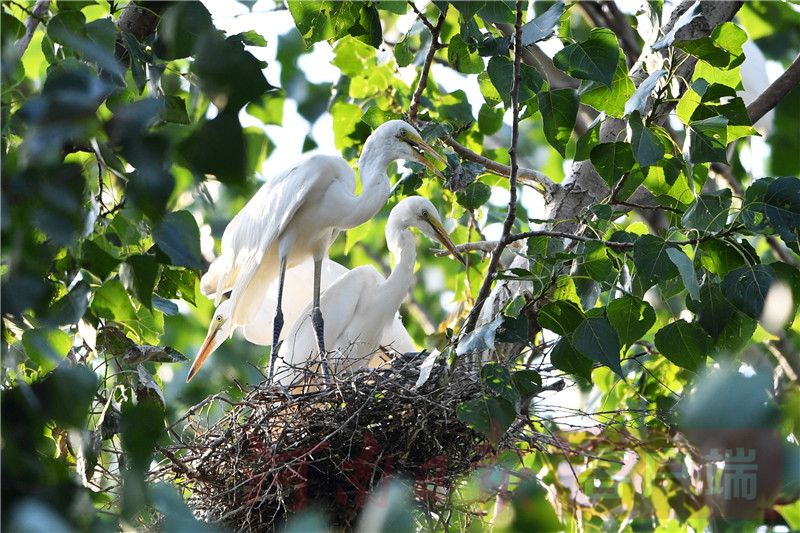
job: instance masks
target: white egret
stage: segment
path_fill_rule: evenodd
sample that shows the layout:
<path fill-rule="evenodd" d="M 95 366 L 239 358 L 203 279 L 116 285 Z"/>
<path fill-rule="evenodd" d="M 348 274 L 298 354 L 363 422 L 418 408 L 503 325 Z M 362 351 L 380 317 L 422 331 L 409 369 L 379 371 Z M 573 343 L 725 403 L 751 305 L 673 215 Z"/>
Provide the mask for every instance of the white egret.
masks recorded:
<path fill-rule="evenodd" d="M 302 263 L 286 271 L 284 290 L 289 294 L 296 295 L 284 302 L 283 311 L 287 324 L 294 324 L 312 301 L 306 290 L 312 279 L 314 264 L 310 258 Z M 251 343 L 268 346 L 273 341 L 271 322 L 277 307 L 277 287 L 274 283 L 266 292 L 254 321 L 241 325 L 245 338 Z M 206 358 L 233 335 L 236 328 L 230 319 L 232 309 L 230 300 L 225 300 L 216 308 L 200 353 Z M 397 314 L 384 332 L 380 342 L 381 346 L 389 347 L 401 353 L 413 352 L 417 350 L 409 333 Z M 348 268 L 327 258 L 322 261 L 321 272 L 321 290 L 324 291 L 339 278 L 350 272 Z"/>
<path fill-rule="evenodd" d="M 395 260 L 393 271 L 386 279 L 371 266 L 357 267 L 336 280 L 322 295 L 320 305 L 326 317 L 325 343 L 331 350 L 331 370 L 335 374 L 365 366 L 381 345 L 381 341 L 412 285 L 416 255 L 416 244 L 410 228 L 415 227 L 428 237 L 441 242 L 460 262 L 464 261 L 444 229 L 435 207 L 425 198 L 414 196 L 402 200 L 391 210 L 385 230 L 387 245 Z M 296 386 L 302 371 L 315 352 L 312 310 L 309 306 L 290 330 L 279 350 L 275 375 L 276 381 L 286 386 Z"/>
<path fill-rule="evenodd" d="M 215 304 L 219 305 L 225 293 L 230 289 L 230 329 L 254 321 L 266 289 L 277 279 L 277 303 L 273 329 L 273 346 L 277 345 L 284 322 L 282 302 L 286 269 L 310 257 L 314 260 L 312 319 L 319 349 L 325 370 L 324 326 L 319 304 L 321 265 L 330 245 L 340 230 L 356 227 L 373 217 L 387 201 L 390 193 L 390 183 L 387 173 L 388 164 L 399 159 L 418 161 L 441 176 L 434 165 L 422 153 L 427 152 L 440 161 L 445 161 L 420 135 L 415 129 L 404 121 L 395 120 L 379 125 L 366 141 L 358 163 L 362 188 L 361 195 L 355 195 L 355 173 L 345 160 L 337 156 L 314 155 L 266 182 L 227 226 L 222 239 L 222 253 L 211 265 L 201 281 L 201 290 L 207 295 L 215 295 Z M 193 377 L 211 352 L 202 348 L 190 370 L 187 380 Z"/>

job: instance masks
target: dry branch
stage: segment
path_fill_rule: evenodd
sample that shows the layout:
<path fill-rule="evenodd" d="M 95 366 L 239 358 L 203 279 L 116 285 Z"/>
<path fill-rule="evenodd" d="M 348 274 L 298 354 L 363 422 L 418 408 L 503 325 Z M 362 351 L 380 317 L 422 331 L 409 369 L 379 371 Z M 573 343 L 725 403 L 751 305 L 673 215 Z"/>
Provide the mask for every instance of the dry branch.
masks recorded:
<path fill-rule="evenodd" d="M 462 402 L 479 398 L 484 394 L 482 384 L 464 371 L 452 375 L 447 386 L 438 384 L 445 370 L 437 365 L 426 383 L 416 389 L 420 361 L 396 359 L 391 366 L 360 370 L 350 377 L 337 378 L 336 386 L 325 390 L 305 389 L 289 394 L 263 384 L 254 387 L 216 423 L 209 423 L 201 414 L 208 406 L 189 417 L 180 441 L 162 450 L 168 461 L 168 468 L 160 470 L 158 477 L 192 489 L 190 504 L 200 518 L 236 531 L 271 531 L 279 527 L 289 514 L 312 504 L 328 515 L 336 528 L 351 529 L 369 493 L 390 476 L 410 484 L 419 502 L 432 510 L 445 508 L 449 491 L 463 475 L 520 439 L 536 444 L 527 422 L 511 428 L 495 447 L 487 444 L 483 437 L 463 424 L 456 415 L 456 409 Z"/>
<path fill-rule="evenodd" d="M 494 250 L 483 281 L 477 296 L 475 304 L 469 315 L 461 333 L 468 334 L 474 329 L 482 307 L 489 295 L 496 271 L 499 265 L 500 255 L 509 242 L 508 238 L 516 218 L 517 184 L 518 162 L 517 146 L 519 135 L 519 87 L 521 79 L 520 68 L 522 49 L 522 2 L 518 0 L 516 4 L 516 15 L 514 37 L 514 50 L 513 79 L 511 95 L 512 123 L 512 137 L 509 152 L 511 167 L 509 178 L 509 191 L 510 195 L 508 211 L 505 219 L 501 236 Z"/>

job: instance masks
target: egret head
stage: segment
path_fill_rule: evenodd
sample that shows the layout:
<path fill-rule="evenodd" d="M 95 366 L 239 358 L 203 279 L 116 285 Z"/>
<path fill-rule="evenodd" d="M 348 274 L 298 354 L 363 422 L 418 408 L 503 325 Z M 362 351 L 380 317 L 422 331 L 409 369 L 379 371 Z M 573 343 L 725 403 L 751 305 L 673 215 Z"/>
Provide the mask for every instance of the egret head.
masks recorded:
<path fill-rule="evenodd" d="M 440 243 L 458 260 L 463 264 L 467 264 L 450 238 L 434 205 L 428 200 L 419 196 L 412 196 L 402 200 L 391 210 L 389 225 L 398 225 L 403 228 L 416 227 L 429 238 Z"/>
<path fill-rule="evenodd" d="M 431 145 L 424 141 L 419 133 L 413 126 L 402 120 L 391 120 L 382 124 L 374 130 L 371 136 L 375 145 L 380 147 L 391 160 L 399 159 L 417 162 L 424 165 L 440 178 L 445 178 L 432 162 L 425 157 L 425 153 L 446 166 L 447 162 Z"/>
<path fill-rule="evenodd" d="M 187 377 L 187 382 L 191 380 L 199 370 L 209 356 L 226 340 L 233 334 L 233 328 L 231 320 L 231 300 L 225 300 L 219 305 L 214 314 L 211 322 L 209 326 L 207 335 L 191 367 Z"/>

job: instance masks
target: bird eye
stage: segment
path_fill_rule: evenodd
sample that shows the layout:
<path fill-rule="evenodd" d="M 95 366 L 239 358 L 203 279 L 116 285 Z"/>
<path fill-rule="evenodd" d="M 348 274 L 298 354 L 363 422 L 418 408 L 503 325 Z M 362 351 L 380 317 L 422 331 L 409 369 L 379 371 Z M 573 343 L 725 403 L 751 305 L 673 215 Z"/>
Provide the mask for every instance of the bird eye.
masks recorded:
<path fill-rule="evenodd" d="M 401 130 L 401 136 L 405 137 L 407 134 L 407 130 Z"/>
<path fill-rule="evenodd" d="M 216 318 L 217 322 L 221 322 L 222 321 L 222 317 L 223 316 L 219 315 L 218 314 Z"/>

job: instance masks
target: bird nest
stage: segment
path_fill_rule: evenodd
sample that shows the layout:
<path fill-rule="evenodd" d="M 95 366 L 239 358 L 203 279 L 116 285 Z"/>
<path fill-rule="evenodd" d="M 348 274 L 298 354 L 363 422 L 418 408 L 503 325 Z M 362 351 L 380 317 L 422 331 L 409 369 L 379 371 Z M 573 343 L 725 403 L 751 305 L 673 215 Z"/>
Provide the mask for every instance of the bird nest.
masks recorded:
<path fill-rule="evenodd" d="M 210 425 L 202 414 L 210 404 L 229 401 L 217 395 L 189 414 L 180 440 L 164 452 L 172 461 L 168 469 L 170 480 L 191 489 L 190 505 L 201 519 L 238 531 L 271 531 L 283 523 L 290 514 L 311 506 L 324 512 L 335 526 L 350 529 L 370 492 L 390 477 L 405 480 L 413 489 L 417 501 L 431 511 L 443 506 L 454 483 L 498 451 L 512 446 L 523 431 L 512 428 L 493 446 L 455 416 L 460 403 L 482 397 L 486 392 L 478 379 L 469 373 L 449 373 L 441 363 L 434 367 L 430 377 L 418 388 L 420 362 L 397 359 L 391 365 L 357 371 L 327 388 L 290 392 L 262 383 L 245 392 L 243 400 L 231 404 L 222 418 Z"/>

